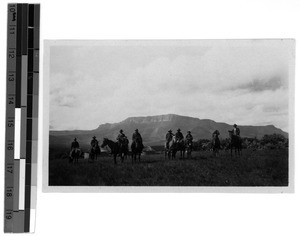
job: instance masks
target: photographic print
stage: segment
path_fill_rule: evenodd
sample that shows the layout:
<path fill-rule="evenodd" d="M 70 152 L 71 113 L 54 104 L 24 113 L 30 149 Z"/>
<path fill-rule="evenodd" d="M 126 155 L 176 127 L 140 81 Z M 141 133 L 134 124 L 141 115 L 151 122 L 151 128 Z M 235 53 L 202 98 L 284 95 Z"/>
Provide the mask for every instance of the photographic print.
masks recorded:
<path fill-rule="evenodd" d="M 265 187 L 274 188 L 290 188 L 293 181 L 293 146 L 294 40 L 162 40 L 54 41 L 45 41 L 45 92 L 48 96 L 45 102 L 49 121 L 45 125 L 47 157 L 45 161 L 46 187 L 128 187 L 162 187 L 204 189 L 208 187 L 232 187 L 237 191 L 241 188 Z"/>

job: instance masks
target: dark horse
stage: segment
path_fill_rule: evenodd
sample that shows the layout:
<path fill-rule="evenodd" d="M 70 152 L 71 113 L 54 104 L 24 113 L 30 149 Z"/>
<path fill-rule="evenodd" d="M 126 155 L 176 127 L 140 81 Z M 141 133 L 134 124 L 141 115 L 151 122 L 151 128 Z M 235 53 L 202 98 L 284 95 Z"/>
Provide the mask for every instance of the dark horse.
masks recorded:
<path fill-rule="evenodd" d="M 220 134 L 218 130 L 217 130 L 213 133 L 212 138 L 212 149 L 215 157 L 216 155 L 216 158 L 219 154 L 219 151 L 221 147 L 219 137 L 218 137 Z"/>
<path fill-rule="evenodd" d="M 135 163 L 138 156 L 139 162 L 140 162 L 141 153 L 142 153 L 144 146 L 140 140 L 135 140 L 137 141 L 133 141 L 131 145 L 132 159 L 132 164 L 134 161 Z"/>
<path fill-rule="evenodd" d="M 80 149 L 79 148 L 75 148 L 71 150 L 69 157 L 69 162 L 71 163 L 75 162 L 73 163 L 78 163 L 78 161 L 82 153 Z"/>
<path fill-rule="evenodd" d="M 105 137 L 101 146 L 102 148 L 106 146 L 108 146 L 111 150 L 111 152 L 114 158 L 114 163 L 117 164 L 117 162 L 116 158 L 118 154 L 121 158 L 121 161 L 124 162 L 124 155 L 128 154 L 127 153 L 127 149 L 126 145 L 122 145 L 121 143 L 120 147 L 118 142 L 116 142 L 112 141 L 106 138 Z"/>
<path fill-rule="evenodd" d="M 233 148 L 235 151 L 235 155 L 239 155 L 238 156 L 242 155 L 242 141 L 240 137 L 236 135 L 233 134 L 233 131 L 229 130 L 230 143 L 231 157 L 232 155 Z"/>
<path fill-rule="evenodd" d="M 177 139 L 176 141 L 175 139 L 175 144 L 176 152 L 179 151 L 180 153 L 180 157 L 183 158 L 184 158 L 185 154 L 186 144 L 185 146 L 185 142 L 182 138 L 182 140 Z"/>

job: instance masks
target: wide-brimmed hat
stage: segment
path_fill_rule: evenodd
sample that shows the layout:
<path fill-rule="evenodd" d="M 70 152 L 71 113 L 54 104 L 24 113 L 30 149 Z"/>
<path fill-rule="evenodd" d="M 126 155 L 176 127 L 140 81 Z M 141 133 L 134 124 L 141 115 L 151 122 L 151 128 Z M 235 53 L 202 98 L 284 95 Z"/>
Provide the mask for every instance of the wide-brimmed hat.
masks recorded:
<path fill-rule="evenodd" d="M 180 127 L 179 129 L 178 127 L 177 131 L 181 131 Z"/>

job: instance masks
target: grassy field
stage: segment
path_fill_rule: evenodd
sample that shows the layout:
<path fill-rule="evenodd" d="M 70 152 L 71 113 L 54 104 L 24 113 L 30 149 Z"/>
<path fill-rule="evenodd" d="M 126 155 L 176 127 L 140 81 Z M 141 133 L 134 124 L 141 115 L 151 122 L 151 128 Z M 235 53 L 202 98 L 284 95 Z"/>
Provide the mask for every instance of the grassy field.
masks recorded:
<path fill-rule="evenodd" d="M 242 157 L 230 157 L 230 153 L 225 151 L 221 152 L 219 157 L 213 157 L 211 152 L 194 152 L 192 158 L 188 159 L 179 159 L 177 154 L 177 160 L 165 160 L 163 154 L 143 155 L 141 158 L 141 163 L 131 163 L 131 156 L 122 164 L 118 158 L 118 164 L 114 166 L 112 157 L 98 157 L 97 161 L 90 163 L 86 160 L 80 159 L 78 164 L 68 163 L 68 159 L 49 159 L 49 185 L 52 186 L 288 186 L 288 149 L 252 151 L 248 149 L 243 151 Z"/>

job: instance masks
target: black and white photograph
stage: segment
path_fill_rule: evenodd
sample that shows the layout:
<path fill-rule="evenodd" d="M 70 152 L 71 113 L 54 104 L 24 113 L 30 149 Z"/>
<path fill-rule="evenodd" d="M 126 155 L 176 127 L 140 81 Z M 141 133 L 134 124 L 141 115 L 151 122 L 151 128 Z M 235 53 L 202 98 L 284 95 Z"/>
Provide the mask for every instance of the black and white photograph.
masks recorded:
<path fill-rule="evenodd" d="M 290 117 L 291 91 L 293 87 L 294 51 L 294 40 L 168 40 L 46 41 L 47 60 L 49 87 L 49 135 L 48 186 L 95 186 L 218 187 L 290 187 L 290 147 L 289 143 L 291 128 Z"/>
<path fill-rule="evenodd" d="M 64 235 L 151 236 L 155 235 L 190 236 L 267 236 L 300 235 L 299 219 L 300 208 L 299 135 L 300 97 L 299 78 L 300 0 L 215 0 L 207 1 L 191 0 L 113 1 L 93 0 L 78 1 L 54 0 L 26 1 L 18 4 L 5 0 L 0 2 L 0 34 L 1 110 L 2 134 L 0 144 L 3 154 L 0 171 L 3 192 L 1 196 L 3 217 L 0 226 L 6 232 L 33 232 L 36 236 Z"/>

